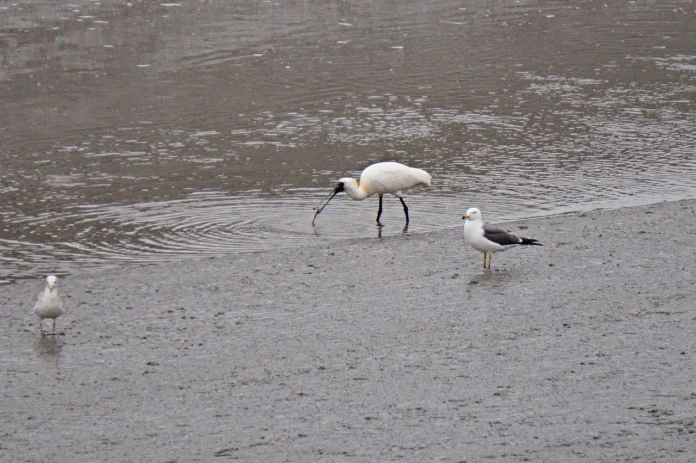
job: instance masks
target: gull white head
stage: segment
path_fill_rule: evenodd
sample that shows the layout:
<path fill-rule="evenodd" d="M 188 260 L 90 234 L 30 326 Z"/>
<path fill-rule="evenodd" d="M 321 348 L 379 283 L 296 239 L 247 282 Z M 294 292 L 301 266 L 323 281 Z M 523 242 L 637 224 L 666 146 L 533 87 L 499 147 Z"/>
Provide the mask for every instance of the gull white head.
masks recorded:
<path fill-rule="evenodd" d="M 54 275 L 48 275 L 46 278 L 46 284 L 49 289 L 52 290 L 55 286 L 57 282 L 57 277 Z"/>
<path fill-rule="evenodd" d="M 481 219 L 481 211 L 477 208 L 469 208 L 466 212 L 462 217 L 463 220 L 480 221 Z"/>

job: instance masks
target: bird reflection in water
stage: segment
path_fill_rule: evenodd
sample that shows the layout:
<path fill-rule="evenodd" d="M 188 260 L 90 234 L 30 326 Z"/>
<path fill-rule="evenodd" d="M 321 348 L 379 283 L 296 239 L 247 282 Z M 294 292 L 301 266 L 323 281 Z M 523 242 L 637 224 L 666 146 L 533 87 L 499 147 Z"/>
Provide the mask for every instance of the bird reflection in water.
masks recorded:
<path fill-rule="evenodd" d="M 34 343 L 34 351 L 38 358 L 53 366 L 57 366 L 61 355 L 61 351 L 65 344 L 65 341 L 52 336 L 50 337 L 39 337 Z"/>
<path fill-rule="evenodd" d="M 377 234 L 376 238 L 381 240 L 382 236 L 382 230 L 384 226 L 382 224 L 378 224 L 377 227 Z M 408 229 L 409 225 L 407 222 L 402 229 L 402 235 L 408 235 Z"/>

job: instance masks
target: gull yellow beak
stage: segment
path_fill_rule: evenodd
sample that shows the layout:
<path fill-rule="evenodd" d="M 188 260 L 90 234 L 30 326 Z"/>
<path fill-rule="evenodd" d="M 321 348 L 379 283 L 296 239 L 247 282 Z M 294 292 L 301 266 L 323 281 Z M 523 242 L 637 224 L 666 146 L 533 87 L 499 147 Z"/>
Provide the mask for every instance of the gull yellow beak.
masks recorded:
<path fill-rule="evenodd" d="M 462 217 L 462 219 L 467 219 L 469 218 L 469 214 L 464 214 Z"/>

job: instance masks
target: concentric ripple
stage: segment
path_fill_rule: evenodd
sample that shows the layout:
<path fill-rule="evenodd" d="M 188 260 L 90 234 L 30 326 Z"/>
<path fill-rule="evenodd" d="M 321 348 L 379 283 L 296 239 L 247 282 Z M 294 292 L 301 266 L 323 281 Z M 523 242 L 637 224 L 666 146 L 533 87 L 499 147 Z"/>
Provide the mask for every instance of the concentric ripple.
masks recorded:
<path fill-rule="evenodd" d="M 249 209 L 269 207 L 253 198 L 231 198 L 216 192 L 206 192 L 191 195 L 184 199 L 125 205 L 93 205 L 76 207 L 59 214 L 44 214 L 33 217 L 16 217 L 7 224 L 17 238 L 0 240 L 9 251 L 3 259 L 5 265 L 24 267 L 23 273 L 31 274 L 53 270 L 68 262 L 72 268 L 122 262 L 145 263 L 168 261 L 182 257 L 209 256 L 266 249 L 263 244 L 279 234 L 292 236 L 293 230 L 283 228 L 283 223 L 264 222 L 261 217 L 251 217 L 245 212 Z M 282 200 L 270 207 L 282 206 Z"/>

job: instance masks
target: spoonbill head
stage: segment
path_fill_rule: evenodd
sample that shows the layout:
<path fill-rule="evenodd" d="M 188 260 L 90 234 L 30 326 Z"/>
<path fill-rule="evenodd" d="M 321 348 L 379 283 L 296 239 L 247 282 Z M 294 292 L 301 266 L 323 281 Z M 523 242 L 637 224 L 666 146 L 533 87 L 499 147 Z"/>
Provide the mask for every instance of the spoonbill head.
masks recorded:
<path fill-rule="evenodd" d="M 408 208 L 403 199 L 403 192 L 410 188 L 421 184 L 427 186 L 431 186 L 431 176 L 422 169 L 414 168 L 395 162 L 381 162 L 371 165 L 364 169 L 360 177 L 360 181 L 349 177 L 341 178 L 332 192 L 315 209 L 312 225 L 315 225 L 315 220 L 334 196 L 341 192 L 345 192 L 353 200 L 361 200 L 377 194 L 379 198 L 379 206 L 376 220 L 378 225 L 382 225 L 379 221 L 382 211 L 382 199 L 384 194 L 389 193 L 399 198 L 404 210 L 407 225 L 409 221 Z"/>

